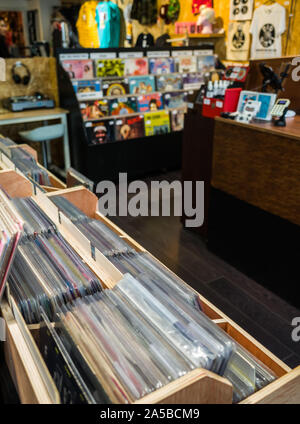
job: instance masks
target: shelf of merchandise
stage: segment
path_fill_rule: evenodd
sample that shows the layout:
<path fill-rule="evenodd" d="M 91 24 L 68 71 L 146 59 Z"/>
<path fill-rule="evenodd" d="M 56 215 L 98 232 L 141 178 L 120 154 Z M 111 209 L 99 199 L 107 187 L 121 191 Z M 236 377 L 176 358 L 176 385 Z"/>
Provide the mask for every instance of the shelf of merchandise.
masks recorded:
<path fill-rule="evenodd" d="M 129 179 L 139 178 L 150 173 L 158 173 L 177 170 L 181 168 L 182 154 L 182 131 L 171 132 L 160 135 L 152 135 L 139 138 L 95 145 L 88 144 L 88 133 L 85 126 L 87 121 L 83 121 L 79 106 L 79 102 L 73 87 L 71 80 L 60 64 L 61 55 L 73 55 L 80 54 L 91 55 L 97 53 L 115 53 L 117 58 L 121 54 L 140 53 L 145 57 L 153 50 L 163 55 L 167 51 L 171 58 L 177 50 L 186 50 L 187 52 L 211 49 L 211 45 L 207 44 L 203 46 L 184 47 L 180 48 L 172 47 L 165 49 L 155 48 L 151 49 L 60 49 L 56 51 L 58 66 L 58 77 L 61 105 L 70 111 L 68 117 L 72 166 L 81 173 L 97 184 L 103 179 L 117 182 L 120 172 L 127 173 Z M 98 81 L 102 77 L 93 77 Z M 141 114 L 137 111 L 136 116 Z M 104 119 L 111 119 L 109 116 Z M 89 101 L 84 99 L 80 101 Z"/>
<path fill-rule="evenodd" d="M 200 34 L 196 33 L 194 34 L 188 33 L 183 33 L 179 34 L 173 33 L 170 35 L 171 39 L 175 39 L 177 38 L 186 36 L 188 38 L 207 39 L 212 39 L 217 38 L 217 39 L 221 38 L 225 38 L 225 32 L 223 33 L 204 34 Z"/>
<path fill-rule="evenodd" d="M 6 321 L 7 341 L 4 346 L 6 360 L 19 394 L 22 403 L 59 403 L 59 397 L 53 381 L 43 360 L 37 346 L 39 331 L 39 325 L 26 325 L 15 303 L 8 293 L 7 300 L 2 303 L 2 315 Z M 96 260 L 92 258 L 89 246 L 84 237 L 67 218 L 58 219 L 58 210 L 51 201 L 52 196 L 63 196 L 71 202 L 90 217 L 102 221 L 123 238 L 138 252 L 145 252 L 145 249 L 108 219 L 98 212 L 97 207 L 98 198 L 84 187 L 77 187 L 46 194 L 39 194 L 33 197 L 38 205 L 56 222 L 62 234 L 80 255 L 101 279 L 105 287 L 112 288 L 122 279 L 122 274 L 112 267 L 111 263 L 99 252 L 96 256 Z M 300 403 L 300 367 L 292 370 L 221 311 L 198 293 L 203 312 L 233 338 L 273 371 L 278 377 L 275 381 L 244 400 L 241 404 L 288 403 Z M 232 404 L 232 387 L 229 381 L 210 372 L 202 369 L 196 369 L 179 379 L 141 399 L 135 403 L 152 404 Z M 32 190 L 32 186 L 28 180 L 13 171 L 0 171 L 0 184 L 11 197 L 24 197 L 29 195 Z"/>

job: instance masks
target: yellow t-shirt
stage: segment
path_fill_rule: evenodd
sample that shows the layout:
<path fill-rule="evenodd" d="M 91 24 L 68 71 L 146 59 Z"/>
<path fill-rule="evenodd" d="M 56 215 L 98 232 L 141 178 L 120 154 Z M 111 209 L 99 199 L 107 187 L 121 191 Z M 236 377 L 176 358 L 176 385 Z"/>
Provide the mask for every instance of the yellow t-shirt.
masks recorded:
<path fill-rule="evenodd" d="M 77 22 L 76 24 L 79 36 L 79 42 L 82 47 L 87 48 L 99 48 L 100 44 L 97 24 L 96 19 L 96 8 L 98 4 L 98 1 L 91 0 L 87 1 L 81 6 Z"/>

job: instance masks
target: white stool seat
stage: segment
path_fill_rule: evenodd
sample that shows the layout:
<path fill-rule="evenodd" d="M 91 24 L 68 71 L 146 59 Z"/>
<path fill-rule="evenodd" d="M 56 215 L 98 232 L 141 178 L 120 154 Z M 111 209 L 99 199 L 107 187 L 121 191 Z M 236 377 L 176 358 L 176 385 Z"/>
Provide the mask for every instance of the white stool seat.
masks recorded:
<path fill-rule="evenodd" d="M 48 166 L 47 142 L 55 139 L 64 137 L 65 128 L 63 124 L 58 124 L 54 125 L 48 125 L 36 128 L 32 130 L 19 132 L 19 134 L 24 140 L 32 142 L 38 142 L 42 143 L 43 163 L 45 168 L 48 168 Z M 50 149 L 49 154 L 50 156 Z"/>
<path fill-rule="evenodd" d="M 52 140 L 58 138 L 60 138 L 64 136 L 64 125 L 62 124 L 57 124 L 55 125 L 43 126 L 32 130 L 19 132 L 19 135 L 24 139 L 28 141 L 36 142 L 40 142 Z"/>

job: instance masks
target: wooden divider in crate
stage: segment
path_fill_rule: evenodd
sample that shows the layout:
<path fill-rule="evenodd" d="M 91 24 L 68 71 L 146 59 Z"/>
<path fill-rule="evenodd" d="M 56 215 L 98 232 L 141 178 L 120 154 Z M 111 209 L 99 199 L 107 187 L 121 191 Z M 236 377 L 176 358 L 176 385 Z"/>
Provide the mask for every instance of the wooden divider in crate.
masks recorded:
<path fill-rule="evenodd" d="M 38 337 L 39 326 L 26 326 L 19 312 L 13 311 L 8 304 L 4 303 L 1 308 L 7 324 L 8 337 L 5 345 L 6 359 L 23 403 L 54 403 L 58 400 L 51 380 L 49 387 L 45 389 L 45 381 L 47 381 L 48 371 L 44 362 L 41 357 L 33 337 Z M 93 270 L 97 274 L 102 275 L 102 281 L 107 279 L 106 287 L 111 288 L 122 278 L 122 274 L 115 268 L 111 268 L 111 264 L 101 253 L 95 260 L 91 256 L 90 244 L 72 223 L 60 213 L 50 200 L 52 196 L 63 196 L 89 216 L 104 222 L 121 237 L 126 238 L 137 251 L 144 252 L 146 251 L 129 236 L 100 213 L 97 209 L 97 197 L 84 187 L 77 187 L 72 189 L 60 190 L 54 193 L 42 194 L 33 197 L 48 215 L 55 221 L 63 235 Z M 272 383 L 240 403 L 300 403 L 300 367 L 292 370 L 211 303 L 198 293 L 203 312 L 219 326 L 257 358 L 271 369 L 279 378 Z M 212 403 L 227 404 L 232 403 L 232 385 L 228 380 L 202 369 L 197 369 L 140 400 L 136 403 L 150 403 L 197 404 Z M 0 183 L 11 197 L 27 197 L 32 187 L 30 181 L 13 171 L 1 171 L 0 176 Z M 36 370 L 37 365 L 36 357 L 40 368 Z"/>
<path fill-rule="evenodd" d="M 53 174 L 49 170 L 45 169 L 42 165 L 38 164 L 41 169 L 45 170 L 48 174 L 50 182 L 52 186 L 48 187 L 49 186 L 42 186 L 46 192 L 52 192 L 58 190 L 65 189 L 66 185 L 61 181 Z M 0 151 L 0 168 L 3 170 L 7 170 L 9 169 L 18 171 L 14 163 L 4 154 Z M 19 148 L 20 147 L 32 155 L 36 162 L 38 158 L 37 156 L 37 152 L 27 144 L 21 144 L 19 145 L 15 145 L 7 147 L 7 152 L 11 149 Z M 20 171 L 18 172 L 24 176 Z"/>

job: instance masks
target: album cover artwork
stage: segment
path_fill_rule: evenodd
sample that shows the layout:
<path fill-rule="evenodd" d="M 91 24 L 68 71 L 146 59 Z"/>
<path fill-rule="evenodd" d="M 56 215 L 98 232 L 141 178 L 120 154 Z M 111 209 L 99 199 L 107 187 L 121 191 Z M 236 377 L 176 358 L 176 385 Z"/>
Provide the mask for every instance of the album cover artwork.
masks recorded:
<path fill-rule="evenodd" d="M 153 58 L 149 60 L 149 70 L 150 74 L 158 75 L 174 73 L 176 71 L 175 68 L 175 62 L 173 58 Z"/>
<path fill-rule="evenodd" d="M 84 121 L 95 120 L 108 116 L 109 116 L 109 104 L 108 100 L 104 99 L 100 100 L 81 102 L 80 104 L 80 108 L 82 116 Z"/>
<path fill-rule="evenodd" d="M 121 59 L 102 59 L 96 61 L 96 76 L 99 77 L 111 77 L 109 76 L 123 77 L 125 74 L 125 60 Z"/>
<path fill-rule="evenodd" d="M 93 61 L 91 60 L 67 60 L 61 62 L 64 69 L 68 74 L 71 79 L 90 79 L 94 77 Z"/>
<path fill-rule="evenodd" d="M 139 112 L 146 112 L 150 111 L 153 112 L 164 109 L 163 108 L 163 102 L 162 95 L 158 93 L 152 93 L 152 94 L 140 96 L 137 99 L 138 108 Z"/>
<path fill-rule="evenodd" d="M 102 80 L 102 87 L 103 95 L 107 97 L 118 96 L 123 96 L 127 94 L 129 94 L 129 80 L 126 78 L 107 78 Z"/>
<path fill-rule="evenodd" d="M 185 92 L 174 92 L 172 93 L 168 93 L 164 95 L 164 103 L 166 108 L 172 109 L 184 107 L 186 106 L 187 97 L 187 93 Z"/>
<path fill-rule="evenodd" d="M 140 115 L 136 115 L 136 116 L 119 119 L 116 120 L 116 140 L 120 141 L 132 139 L 141 138 L 145 136 L 144 120 L 144 116 Z"/>
<path fill-rule="evenodd" d="M 126 59 L 125 62 L 125 75 L 128 76 L 135 76 L 148 75 L 149 71 L 148 60 L 147 58 L 140 58 L 136 59 Z"/>
<path fill-rule="evenodd" d="M 173 91 L 180 90 L 184 87 L 183 86 L 182 76 L 177 74 L 170 74 L 166 75 L 156 76 L 157 86 L 157 91 L 163 92 L 164 91 Z"/>
<path fill-rule="evenodd" d="M 196 90 L 200 89 L 201 85 L 204 84 L 204 77 L 202 73 L 189 73 L 191 74 L 187 74 L 183 75 L 183 89 L 188 90 Z"/>
<path fill-rule="evenodd" d="M 110 100 L 109 105 L 109 107 L 110 115 L 115 116 L 133 114 L 137 112 L 138 110 L 136 97 L 125 97 L 123 98 L 121 97 L 116 99 Z"/>
<path fill-rule="evenodd" d="M 200 56 L 197 58 L 197 62 L 198 72 L 205 73 L 213 71 L 215 68 L 215 57 L 212 55 L 209 55 L 205 56 Z"/>
<path fill-rule="evenodd" d="M 170 112 L 171 122 L 171 127 L 173 132 L 182 131 L 184 128 L 184 124 L 185 114 L 187 109 L 185 108 L 180 108 L 182 109 L 173 110 Z"/>
<path fill-rule="evenodd" d="M 170 131 L 170 117 L 168 112 L 166 111 L 159 111 L 161 112 L 153 113 L 147 113 L 144 115 L 145 123 L 145 132 L 146 136 L 160 135 L 169 133 Z"/>
<path fill-rule="evenodd" d="M 179 57 L 178 60 L 178 71 L 181 73 L 193 73 L 197 72 L 197 58 L 194 56 L 185 56 L 183 57 Z"/>
<path fill-rule="evenodd" d="M 84 80 L 78 81 L 76 80 L 72 82 L 74 90 L 77 96 L 78 100 L 91 99 L 96 99 L 102 97 L 101 87 L 101 83 L 100 80 Z"/>
<path fill-rule="evenodd" d="M 135 94 L 133 95 L 142 94 L 147 94 L 156 91 L 155 82 L 155 77 L 153 76 L 136 76 L 138 77 L 133 77 L 129 78 L 129 82 L 130 94 Z"/>
<path fill-rule="evenodd" d="M 91 122 L 86 123 L 86 131 L 90 146 L 91 145 L 107 144 L 115 141 L 115 120 L 111 120 L 107 119 L 108 120 L 102 120 Z"/>

